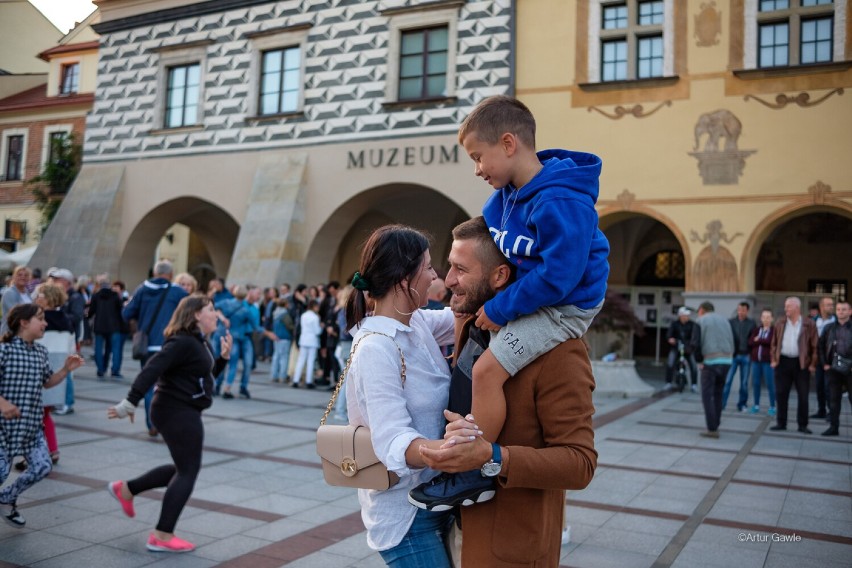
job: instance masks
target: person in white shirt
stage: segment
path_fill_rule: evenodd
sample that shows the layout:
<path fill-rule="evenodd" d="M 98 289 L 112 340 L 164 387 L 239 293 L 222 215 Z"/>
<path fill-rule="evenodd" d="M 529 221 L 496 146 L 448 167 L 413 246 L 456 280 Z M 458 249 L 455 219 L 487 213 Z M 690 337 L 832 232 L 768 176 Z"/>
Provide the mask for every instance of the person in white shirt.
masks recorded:
<path fill-rule="evenodd" d="M 412 488 L 436 476 L 437 472 L 427 467 L 418 450 L 422 446 L 437 448 L 443 444 L 444 416 L 449 394 L 449 369 L 439 347 L 454 342 L 454 317 L 451 310 L 420 310 L 428 301 L 427 291 L 437 276 L 432 266 L 427 237 L 413 228 L 393 224 L 375 230 L 363 247 L 359 270 L 351 281 L 354 289 L 346 304 L 347 328 L 358 327 L 352 338 L 355 346 L 345 384 L 350 424 L 369 426 L 375 455 L 401 480 L 386 491 L 358 490 L 369 547 L 378 551 L 388 565 L 404 567 L 417 565 L 441 568 L 451 566 L 443 540 L 452 523 L 451 511 L 439 512 L 416 508 L 409 503 L 408 494 Z"/>
<path fill-rule="evenodd" d="M 305 379 L 306 388 L 314 390 L 314 365 L 320 343 L 320 335 L 322 331 L 319 315 L 319 303 L 315 300 L 310 300 L 307 305 L 307 309 L 300 317 L 300 334 L 298 342 L 299 351 L 294 374 L 292 378 L 292 388 L 298 388 L 303 368 L 306 372 Z"/>

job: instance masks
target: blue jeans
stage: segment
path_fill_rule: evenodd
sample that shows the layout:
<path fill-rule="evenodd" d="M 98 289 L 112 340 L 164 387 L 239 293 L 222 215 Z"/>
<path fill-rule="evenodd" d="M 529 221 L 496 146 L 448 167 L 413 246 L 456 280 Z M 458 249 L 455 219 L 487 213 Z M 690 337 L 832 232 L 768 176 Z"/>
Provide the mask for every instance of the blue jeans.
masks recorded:
<path fill-rule="evenodd" d="M 251 372 L 254 355 L 254 350 L 253 341 L 251 336 L 245 336 L 241 338 L 234 338 L 231 350 L 227 374 L 227 385 L 230 387 L 234 382 L 236 375 L 238 364 L 241 358 L 243 362 L 242 369 L 242 374 L 240 384 L 240 389 L 247 389 Z"/>
<path fill-rule="evenodd" d="M 770 403 L 770 407 L 774 408 L 776 404 L 775 384 L 774 377 L 774 371 L 769 362 L 759 362 L 753 361 L 751 364 L 753 371 L 753 384 L 754 406 L 759 407 L 760 403 L 761 381 L 765 377 Z"/>
<path fill-rule="evenodd" d="M 418 509 L 411 527 L 398 545 L 385 551 L 380 551 L 380 555 L 387 565 L 397 568 L 450 568 L 451 566 L 444 540 L 448 533 L 454 518 L 450 512 L 434 512 L 423 509 Z"/>
<path fill-rule="evenodd" d="M 739 366 L 740 371 L 740 384 L 739 397 L 737 405 L 738 410 L 747 407 L 748 395 L 748 381 L 751 361 L 749 355 L 745 354 L 733 355 L 733 361 L 727 376 L 722 396 L 722 409 L 726 407 L 735 374 Z"/>
<path fill-rule="evenodd" d="M 270 373 L 272 379 L 283 379 L 288 377 L 288 371 L 291 348 L 292 341 L 289 339 L 279 339 L 274 344 L 274 351 L 272 357 L 271 369 Z"/>
<path fill-rule="evenodd" d="M 73 407 L 75 401 L 74 394 L 74 390 L 73 377 L 71 372 L 69 372 L 66 377 L 66 381 L 65 382 L 66 386 L 65 399 L 65 405 L 69 407 Z"/>
<path fill-rule="evenodd" d="M 95 334 L 95 359 L 98 376 L 102 376 L 106 373 L 106 369 L 110 362 L 110 355 L 112 358 L 112 364 L 111 371 L 114 376 L 120 373 L 122 358 L 122 349 L 123 345 L 121 333 L 117 332 L 110 334 Z"/>

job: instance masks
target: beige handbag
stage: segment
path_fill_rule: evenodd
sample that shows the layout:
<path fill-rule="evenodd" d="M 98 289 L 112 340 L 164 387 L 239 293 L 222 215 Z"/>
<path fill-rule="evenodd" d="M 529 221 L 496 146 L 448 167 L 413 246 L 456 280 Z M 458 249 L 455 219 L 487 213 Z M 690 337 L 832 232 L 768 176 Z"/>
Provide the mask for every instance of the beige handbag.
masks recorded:
<path fill-rule="evenodd" d="M 386 467 L 377 457 L 373 449 L 369 429 L 362 425 L 327 425 L 326 420 L 334 405 L 360 341 L 369 335 L 377 334 L 387 337 L 393 341 L 399 353 L 401 361 L 401 380 L 404 388 L 406 373 L 405 360 L 401 349 L 391 336 L 378 332 L 367 332 L 355 343 L 323 416 L 317 431 L 317 453 L 321 458 L 324 477 L 328 485 L 378 490 L 387 490 L 399 481 L 398 475 L 388 471 Z"/>

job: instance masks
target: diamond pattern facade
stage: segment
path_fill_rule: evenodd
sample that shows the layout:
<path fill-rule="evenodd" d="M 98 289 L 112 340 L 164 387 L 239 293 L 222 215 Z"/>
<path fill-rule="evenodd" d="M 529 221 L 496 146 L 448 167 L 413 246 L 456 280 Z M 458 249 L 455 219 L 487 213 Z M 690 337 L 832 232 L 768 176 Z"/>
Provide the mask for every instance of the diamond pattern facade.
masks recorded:
<path fill-rule="evenodd" d="M 454 132 L 462 119 L 481 98 L 509 92 L 510 86 L 511 13 L 509 0 L 473 1 L 453 4 L 433 1 L 288 0 L 263 4 L 102 34 L 96 102 L 88 120 L 84 154 L 87 163 L 186 154 L 304 146 L 319 143 Z M 455 62 L 455 98 L 433 104 L 405 106 L 385 105 L 391 30 L 385 10 L 437 6 L 456 6 L 458 42 Z M 261 32 L 308 24 L 303 82 L 303 114 L 259 121 L 250 116 L 256 76 L 252 76 L 252 37 Z M 162 128 L 164 98 L 159 89 L 160 58 L 169 54 L 168 48 L 192 45 L 204 52 L 200 127 L 169 131 Z"/>

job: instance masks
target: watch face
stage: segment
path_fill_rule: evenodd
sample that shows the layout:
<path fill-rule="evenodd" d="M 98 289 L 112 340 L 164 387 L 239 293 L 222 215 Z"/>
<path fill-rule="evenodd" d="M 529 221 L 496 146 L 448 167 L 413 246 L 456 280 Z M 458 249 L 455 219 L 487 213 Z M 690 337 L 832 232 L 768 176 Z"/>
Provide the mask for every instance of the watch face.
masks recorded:
<path fill-rule="evenodd" d="M 500 472 L 502 465 L 501 463 L 488 462 L 482 466 L 481 470 L 482 474 L 488 477 L 496 477 Z"/>

